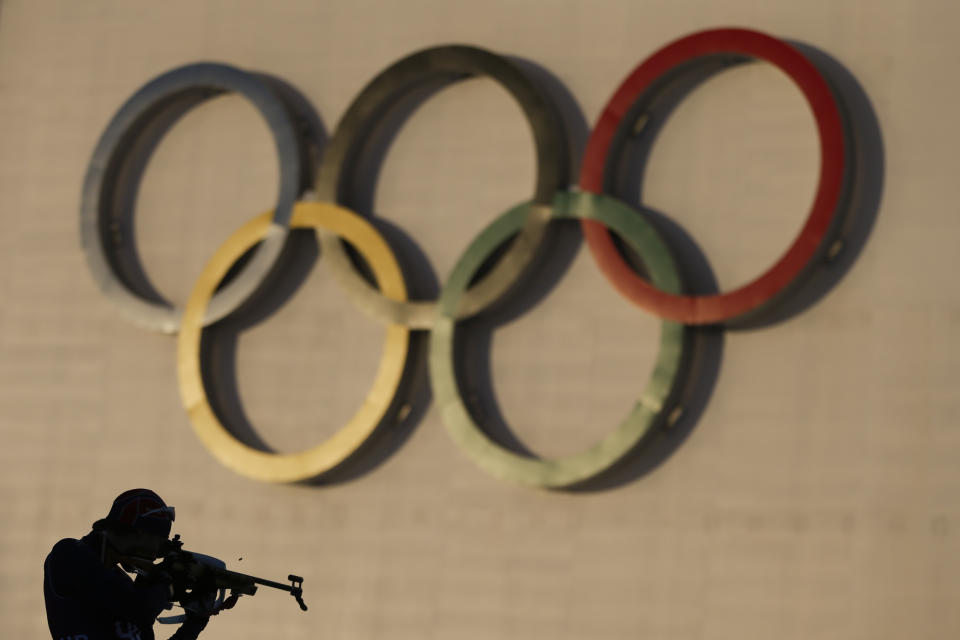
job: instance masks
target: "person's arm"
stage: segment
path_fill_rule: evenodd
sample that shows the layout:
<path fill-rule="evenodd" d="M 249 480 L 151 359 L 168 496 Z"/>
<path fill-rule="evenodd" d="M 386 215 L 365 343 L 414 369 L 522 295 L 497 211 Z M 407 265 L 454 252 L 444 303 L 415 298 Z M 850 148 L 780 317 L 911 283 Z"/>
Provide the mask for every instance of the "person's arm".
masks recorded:
<path fill-rule="evenodd" d="M 236 604 L 240 596 L 233 593 L 218 605 L 215 592 L 198 593 L 183 605 L 186 612 L 186 619 L 178 631 L 167 640 L 195 640 L 208 623 L 210 617 L 216 615 L 225 610 L 232 609 Z"/>
<path fill-rule="evenodd" d="M 205 627 L 208 621 L 208 617 L 203 616 L 189 615 L 179 628 L 168 640 L 196 640 L 199 634 Z"/>
<path fill-rule="evenodd" d="M 152 622 L 168 603 L 170 595 L 170 583 L 162 578 L 151 581 L 132 581 L 118 569 L 105 566 L 82 543 L 71 540 L 63 540 L 56 544 L 47 559 L 47 571 L 51 579 L 53 588 L 59 595 L 74 598 L 86 606 L 111 613 L 119 618 Z"/>

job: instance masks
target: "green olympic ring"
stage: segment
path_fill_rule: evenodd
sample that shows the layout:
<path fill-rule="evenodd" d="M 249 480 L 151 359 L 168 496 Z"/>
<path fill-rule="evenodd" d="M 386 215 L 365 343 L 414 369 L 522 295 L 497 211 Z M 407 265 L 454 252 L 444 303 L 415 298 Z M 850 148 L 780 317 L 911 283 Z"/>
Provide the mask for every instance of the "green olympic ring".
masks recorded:
<path fill-rule="evenodd" d="M 661 328 L 660 349 L 651 379 L 632 410 L 611 434 L 581 453 L 554 459 L 530 458 L 511 451 L 492 440 L 471 416 L 461 397 L 455 373 L 454 337 L 456 325 L 455 315 L 460 299 L 477 271 L 492 252 L 521 231 L 527 220 L 531 203 L 526 203 L 510 210 L 498 218 L 475 239 L 455 266 L 440 295 L 430 343 L 429 365 L 432 390 L 448 433 L 476 464 L 495 477 L 534 487 L 563 488 L 578 484 L 607 470 L 637 446 L 645 436 L 652 434 L 669 409 L 682 376 L 682 364 L 685 354 L 685 326 L 664 320 Z M 641 256 L 652 282 L 662 290 L 678 293 L 682 290 L 680 276 L 668 247 L 642 214 L 612 197 L 575 192 L 557 194 L 550 219 L 569 218 L 598 221 L 619 234 Z"/>

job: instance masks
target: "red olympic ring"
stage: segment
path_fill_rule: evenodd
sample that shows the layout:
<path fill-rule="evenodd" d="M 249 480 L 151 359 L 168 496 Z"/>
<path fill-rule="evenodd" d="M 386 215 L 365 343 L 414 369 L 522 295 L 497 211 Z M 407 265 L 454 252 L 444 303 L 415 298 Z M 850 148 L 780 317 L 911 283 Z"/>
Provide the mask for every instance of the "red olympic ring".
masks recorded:
<path fill-rule="evenodd" d="M 798 51 L 785 42 L 751 30 L 729 28 L 709 30 L 692 34 L 665 46 L 635 68 L 617 90 L 602 112 L 587 143 L 580 176 L 580 189 L 598 194 L 604 192 L 606 172 L 615 135 L 625 117 L 637 101 L 667 74 L 688 63 L 707 56 L 730 54 L 745 55 L 771 63 L 792 79 L 801 90 L 813 113 L 819 134 L 821 166 L 816 196 L 805 224 L 791 246 L 770 269 L 751 282 L 731 292 L 705 296 L 673 295 L 657 289 L 631 269 L 617 250 L 608 230 L 597 221 L 581 220 L 583 231 L 592 252 L 603 272 L 619 291 L 637 305 L 663 318 L 689 324 L 711 324 L 732 320 L 760 307 L 784 291 L 817 255 L 840 208 L 848 159 L 845 151 L 844 130 L 837 101 L 820 72 Z"/>

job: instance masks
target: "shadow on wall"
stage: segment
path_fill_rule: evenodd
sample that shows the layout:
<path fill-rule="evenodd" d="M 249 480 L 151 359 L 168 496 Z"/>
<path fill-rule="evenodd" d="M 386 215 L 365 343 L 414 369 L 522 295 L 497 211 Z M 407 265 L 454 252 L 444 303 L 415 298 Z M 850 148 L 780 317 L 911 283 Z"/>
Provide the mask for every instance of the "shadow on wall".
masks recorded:
<path fill-rule="evenodd" d="M 842 106 L 848 156 L 852 157 L 842 207 L 821 252 L 800 281 L 777 305 L 724 326 L 686 327 L 683 385 L 675 390 L 656 427 L 618 465 L 570 490 L 584 492 L 612 489 L 646 475 L 670 457 L 694 430 L 706 408 L 719 375 L 726 328 L 742 330 L 773 325 L 797 315 L 823 298 L 853 265 L 874 225 L 882 194 L 884 166 L 883 146 L 878 120 L 864 91 L 848 71 L 826 54 L 805 44 L 792 43 L 822 72 Z M 726 55 L 713 57 L 670 78 L 625 117 L 607 163 L 606 190 L 643 213 L 666 240 L 679 264 L 687 295 L 717 294 L 717 283 L 706 257 L 691 237 L 664 212 L 652 211 L 642 203 L 642 177 L 654 140 L 677 105 L 705 79 L 747 58 Z M 471 412 L 495 442 L 520 454 L 536 458 L 510 428 L 502 414 L 491 382 L 491 340 L 495 329 L 525 313 L 545 297 L 562 278 L 582 244 L 580 229 L 561 221 L 550 225 L 542 250 L 526 272 L 521 286 L 514 287 L 496 306 L 467 321 L 470 340 L 457 340 L 457 358 L 461 392 Z M 289 299 L 318 261 L 319 249 L 313 233 L 295 230 L 271 276 L 242 308 L 205 332 L 202 347 L 206 386 L 212 407 L 238 438 L 257 449 L 272 451 L 245 414 L 236 379 L 236 350 L 239 333 L 266 319 Z M 393 249 L 403 269 L 412 300 L 436 300 L 441 286 L 426 256 L 411 237 L 373 212 L 376 183 L 388 148 L 411 114 L 430 96 L 463 76 L 453 76 L 424 84 L 391 107 L 369 135 L 361 153 L 351 160 L 350 179 L 341 186 L 339 202 L 367 216 Z M 310 483 L 323 485 L 353 480 L 373 470 L 403 446 L 432 403 L 427 367 L 428 331 L 414 331 L 402 387 L 375 436 L 339 467 Z M 553 75 L 529 61 L 512 59 L 554 102 L 567 135 L 571 177 L 576 173 L 590 131 L 576 101 Z M 265 77 L 279 92 L 300 127 L 304 172 L 301 181 L 305 189 L 310 185 L 325 136 L 318 117 L 300 93 L 276 78 Z M 171 111 L 136 155 L 121 183 L 133 186 L 120 195 L 128 204 L 121 209 L 132 212 L 138 183 L 151 149 L 182 111 Z M 143 272 L 131 241 L 122 261 L 128 279 L 149 296 L 159 299 Z M 642 259 L 620 244 L 621 253 L 639 273 L 643 273 Z M 347 249 L 356 268 L 372 283 L 367 267 L 357 253 Z M 246 259 L 241 259 L 231 272 L 237 272 Z"/>

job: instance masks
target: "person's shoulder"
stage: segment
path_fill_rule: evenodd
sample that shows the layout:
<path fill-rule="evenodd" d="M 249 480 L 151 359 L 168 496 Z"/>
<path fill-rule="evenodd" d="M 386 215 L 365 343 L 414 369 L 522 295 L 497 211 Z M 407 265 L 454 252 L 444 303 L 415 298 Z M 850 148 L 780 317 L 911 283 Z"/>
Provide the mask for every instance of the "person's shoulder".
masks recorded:
<path fill-rule="evenodd" d="M 81 540 L 70 538 L 64 538 L 55 543 L 47 557 L 46 561 L 56 563 L 69 560 L 81 556 L 89 555 L 91 552 L 88 546 Z"/>

